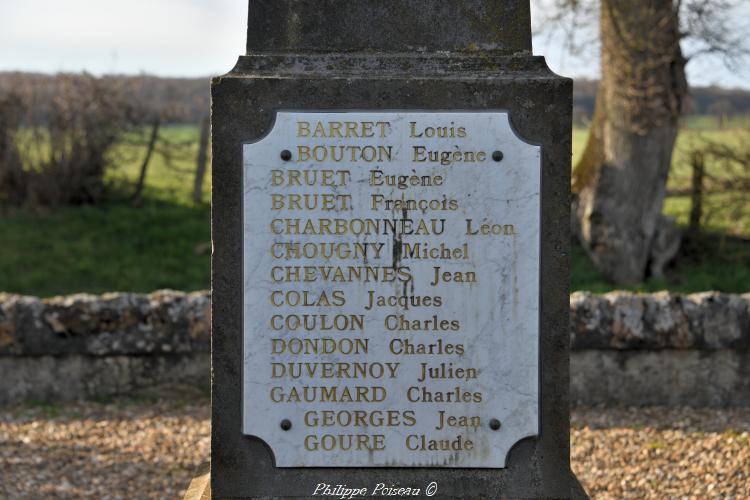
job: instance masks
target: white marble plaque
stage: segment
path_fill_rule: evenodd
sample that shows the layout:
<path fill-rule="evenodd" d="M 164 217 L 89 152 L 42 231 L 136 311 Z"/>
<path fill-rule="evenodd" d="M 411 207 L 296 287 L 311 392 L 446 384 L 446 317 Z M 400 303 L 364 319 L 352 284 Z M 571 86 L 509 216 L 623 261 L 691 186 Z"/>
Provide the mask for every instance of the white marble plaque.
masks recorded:
<path fill-rule="evenodd" d="M 540 148 L 517 137 L 505 112 L 377 112 L 279 112 L 271 130 L 259 141 L 244 146 L 244 319 L 243 432 L 267 442 L 279 467 L 434 467 L 503 468 L 509 451 L 519 440 L 539 434 Z"/>

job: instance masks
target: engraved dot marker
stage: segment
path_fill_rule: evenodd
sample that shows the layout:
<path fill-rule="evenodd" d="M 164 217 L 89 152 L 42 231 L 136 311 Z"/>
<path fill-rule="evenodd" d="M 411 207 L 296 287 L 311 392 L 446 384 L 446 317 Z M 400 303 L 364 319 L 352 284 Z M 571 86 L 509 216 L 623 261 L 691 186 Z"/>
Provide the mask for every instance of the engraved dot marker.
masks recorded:
<path fill-rule="evenodd" d="M 493 152 L 492 157 L 494 161 L 499 162 L 503 160 L 504 156 L 503 152 L 498 150 Z"/>
<path fill-rule="evenodd" d="M 292 157 L 292 153 L 288 150 L 283 150 L 280 155 L 281 159 L 284 161 L 290 161 Z"/>
<path fill-rule="evenodd" d="M 499 430 L 501 426 L 501 422 L 498 419 L 494 418 L 492 420 L 491 418 L 489 425 L 491 429 L 495 431 Z"/>
<path fill-rule="evenodd" d="M 287 419 L 285 419 L 281 421 L 280 426 L 282 430 L 287 431 L 291 429 L 292 425 L 291 421 Z"/>

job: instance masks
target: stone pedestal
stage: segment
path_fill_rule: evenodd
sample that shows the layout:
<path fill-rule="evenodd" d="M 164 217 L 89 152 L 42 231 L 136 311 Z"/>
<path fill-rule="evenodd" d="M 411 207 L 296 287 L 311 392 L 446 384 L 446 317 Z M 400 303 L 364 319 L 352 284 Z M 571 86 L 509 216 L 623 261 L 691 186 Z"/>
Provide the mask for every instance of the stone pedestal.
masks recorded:
<path fill-rule="evenodd" d="M 200 466 L 190 484 L 183 497 L 183 500 L 211 500 L 210 473 L 210 463 L 205 463 Z"/>
<path fill-rule="evenodd" d="M 532 56 L 528 0 L 251 0 L 247 52 L 231 72 L 212 81 L 213 184 L 212 337 L 212 460 L 211 481 L 213 498 L 310 498 L 319 482 L 373 488 L 377 483 L 424 488 L 433 481 L 439 486 L 435 498 L 563 498 L 584 496 L 569 468 L 568 356 L 569 244 L 569 202 L 572 82 L 549 71 L 542 57 Z M 278 111 L 390 110 L 455 111 L 508 111 L 511 124 L 520 137 L 541 147 L 541 198 L 539 334 L 539 436 L 519 441 L 507 456 L 506 468 L 276 468 L 273 451 L 259 439 L 243 434 L 243 169 L 243 144 L 256 142 L 272 130 Z"/>

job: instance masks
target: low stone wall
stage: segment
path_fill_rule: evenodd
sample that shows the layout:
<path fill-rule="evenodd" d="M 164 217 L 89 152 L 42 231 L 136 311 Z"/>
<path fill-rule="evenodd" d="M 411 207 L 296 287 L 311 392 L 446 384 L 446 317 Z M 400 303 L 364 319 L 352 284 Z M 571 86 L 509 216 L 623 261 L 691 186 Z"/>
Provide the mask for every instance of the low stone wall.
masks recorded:
<path fill-rule="evenodd" d="M 176 383 L 193 385 L 208 392 L 210 379 L 210 295 L 206 292 L 188 294 L 169 291 L 161 291 L 146 295 L 131 294 L 77 295 L 41 300 L 37 298 L 0 294 L 0 405 L 25 401 L 51 402 L 101 398 L 162 384 Z"/>
<path fill-rule="evenodd" d="M 684 296 L 666 293 L 642 295 L 617 292 L 601 296 L 579 293 L 571 294 L 571 402 L 589 405 L 628 405 L 750 406 L 750 293 L 740 296 L 709 292 Z"/>
<path fill-rule="evenodd" d="M 79 295 L 46 299 L 0 294 L 0 405 L 28 401 L 50 402 L 107 397 L 161 384 L 187 384 L 208 390 L 210 373 L 210 295 L 206 292 L 186 293 L 162 291 L 146 295 L 131 294 Z M 750 406 L 750 293 L 743 296 L 707 293 L 684 296 L 665 293 L 640 295 L 619 292 L 603 295 L 576 293 L 571 296 L 571 401 L 578 404 L 643 405 Z"/>

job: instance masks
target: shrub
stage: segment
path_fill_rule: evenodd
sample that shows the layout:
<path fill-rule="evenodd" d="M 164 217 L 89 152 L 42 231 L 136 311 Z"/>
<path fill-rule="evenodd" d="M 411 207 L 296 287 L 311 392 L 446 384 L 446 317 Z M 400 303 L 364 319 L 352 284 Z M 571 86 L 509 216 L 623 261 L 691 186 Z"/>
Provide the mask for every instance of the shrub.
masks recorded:
<path fill-rule="evenodd" d="M 55 87 L 49 98 L 47 90 L 27 86 L 22 93 L 15 91 L 0 99 L 0 201 L 6 204 L 36 208 L 73 204 L 98 203 L 106 195 L 105 175 L 113 163 L 113 147 L 136 120 L 136 109 L 123 98 L 123 93 L 115 86 L 86 74 L 80 75 L 62 75 L 55 80 Z"/>

